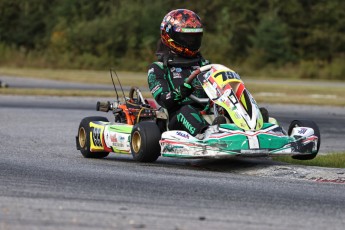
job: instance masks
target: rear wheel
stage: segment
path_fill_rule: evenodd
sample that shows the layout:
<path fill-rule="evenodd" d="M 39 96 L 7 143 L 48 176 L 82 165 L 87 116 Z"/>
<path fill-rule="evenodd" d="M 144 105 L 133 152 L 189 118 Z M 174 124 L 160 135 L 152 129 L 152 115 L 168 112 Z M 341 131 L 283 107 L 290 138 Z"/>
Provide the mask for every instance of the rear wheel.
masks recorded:
<path fill-rule="evenodd" d="M 317 147 L 317 151 L 314 152 L 314 153 L 306 155 L 300 155 L 292 156 L 293 159 L 304 160 L 310 160 L 315 158 L 319 150 L 321 141 L 321 137 L 318 125 L 313 121 L 309 120 L 295 120 L 291 122 L 291 123 L 288 130 L 288 135 L 291 135 L 293 128 L 298 127 L 308 127 L 313 129 L 314 131 L 314 136 L 315 134 L 318 138 Z"/>
<path fill-rule="evenodd" d="M 131 152 L 134 160 L 141 162 L 155 162 L 160 155 L 160 148 L 159 141 L 161 137 L 161 133 L 159 128 L 156 123 L 148 121 L 144 121 L 138 123 L 133 127 L 131 135 Z"/>
<path fill-rule="evenodd" d="M 78 134 L 76 138 L 77 143 L 77 147 L 85 158 L 103 158 L 109 155 L 109 152 L 90 152 L 90 131 L 91 133 L 92 129 L 90 126 L 90 122 L 97 121 L 101 121 L 108 122 L 108 118 L 95 116 L 93 117 L 87 117 L 83 119 L 80 123 L 78 130 Z"/>

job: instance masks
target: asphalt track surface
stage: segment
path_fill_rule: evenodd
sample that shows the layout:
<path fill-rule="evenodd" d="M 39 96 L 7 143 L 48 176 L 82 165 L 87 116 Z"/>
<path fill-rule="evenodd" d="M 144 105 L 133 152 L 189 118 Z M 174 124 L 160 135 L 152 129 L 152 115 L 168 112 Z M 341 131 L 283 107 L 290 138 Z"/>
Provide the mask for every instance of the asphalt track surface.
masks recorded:
<path fill-rule="evenodd" d="M 101 115 L 111 119 L 111 114 L 94 111 L 97 98 L 80 98 L 0 96 L 0 229 L 169 229 L 345 229 L 345 169 L 328 170 L 333 173 L 344 177 L 343 181 L 319 182 L 313 177 L 304 177 L 298 174 L 298 168 L 277 164 L 268 159 L 233 159 L 225 161 L 197 160 L 183 160 L 160 157 L 156 163 L 136 163 L 127 155 L 112 154 L 103 160 L 86 159 L 75 149 L 75 137 L 80 120 L 86 116 Z M 313 118 L 320 126 L 322 137 L 322 152 L 344 149 L 343 137 L 345 116 L 343 108 L 325 108 L 294 106 L 266 105 L 273 116 L 277 117 L 284 124 L 297 117 Z M 268 175 L 257 173 L 263 168 L 272 172 Z M 334 136 L 339 144 L 335 146 L 331 143 Z M 313 173 L 314 168 L 302 168 Z"/>
<path fill-rule="evenodd" d="M 0 80 L 7 84 L 11 87 L 22 88 L 33 88 L 68 89 L 72 89 L 97 90 L 113 90 L 113 86 L 111 82 L 109 78 L 109 85 L 95 84 L 88 84 L 80 83 L 66 82 L 54 80 L 50 80 L 31 78 L 25 78 L 9 76 L 5 76 L 1 75 Z M 333 88 L 345 88 L 345 82 L 340 81 L 336 82 L 316 81 L 303 81 L 297 80 L 299 81 L 276 79 L 278 80 L 269 80 L 261 79 L 257 80 L 254 78 L 250 78 L 245 80 L 244 78 L 245 82 L 260 83 L 270 84 L 277 85 L 292 85 L 290 86 L 299 85 L 309 85 L 311 84 L 316 85 Z M 141 87 L 142 90 L 147 90 L 147 87 Z M 125 86 L 123 87 L 128 89 L 130 88 Z M 145 77 L 145 72 L 142 76 Z"/>

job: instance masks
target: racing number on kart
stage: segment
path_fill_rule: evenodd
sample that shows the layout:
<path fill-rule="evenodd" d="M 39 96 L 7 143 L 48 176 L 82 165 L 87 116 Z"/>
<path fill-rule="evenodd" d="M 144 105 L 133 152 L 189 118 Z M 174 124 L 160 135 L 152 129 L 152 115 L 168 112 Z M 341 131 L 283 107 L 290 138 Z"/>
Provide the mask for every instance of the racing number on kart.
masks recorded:
<path fill-rule="evenodd" d="M 93 128 L 92 136 L 93 140 L 95 146 L 97 146 L 101 147 L 102 145 L 101 136 L 100 138 L 101 130 L 100 128 Z"/>
<path fill-rule="evenodd" d="M 225 81 L 229 79 L 238 79 L 239 81 L 240 77 L 236 72 L 227 71 L 223 71 L 218 73 L 213 77 L 216 78 L 220 75 L 222 75 L 222 80 Z"/>

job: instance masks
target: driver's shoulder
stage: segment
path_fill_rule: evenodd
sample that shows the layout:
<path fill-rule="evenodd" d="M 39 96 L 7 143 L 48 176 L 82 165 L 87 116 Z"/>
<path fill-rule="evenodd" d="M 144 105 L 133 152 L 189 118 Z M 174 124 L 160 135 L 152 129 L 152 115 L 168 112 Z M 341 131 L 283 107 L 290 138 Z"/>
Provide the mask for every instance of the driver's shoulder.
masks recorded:
<path fill-rule="evenodd" d="M 151 75 L 161 76 L 159 75 L 164 75 L 164 67 L 162 62 L 157 62 L 159 61 L 155 62 L 154 62 L 149 65 L 148 69 L 148 73 L 149 77 Z"/>
<path fill-rule="evenodd" d="M 157 68 L 158 66 L 158 68 L 163 70 L 164 68 L 163 62 L 158 61 L 151 63 L 152 64 L 148 67 L 151 68 Z"/>

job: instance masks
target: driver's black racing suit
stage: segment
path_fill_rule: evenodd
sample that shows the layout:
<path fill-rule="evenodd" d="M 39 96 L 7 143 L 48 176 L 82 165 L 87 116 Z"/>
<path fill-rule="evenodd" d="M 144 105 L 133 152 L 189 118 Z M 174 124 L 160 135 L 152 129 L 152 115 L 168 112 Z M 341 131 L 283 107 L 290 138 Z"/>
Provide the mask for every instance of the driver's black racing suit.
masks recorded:
<path fill-rule="evenodd" d="M 169 124 L 168 126 L 169 130 L 184 130 L 194 136 L 204 131 L 209 125 L 200 114 L 201 110 L 208 109 L 203 106 L 197 104 L 188 97 L 182 98 L 179 90 L 179 86 L 183 85 L 185 81 L 191 74 L 195 70 L 209 63 L 200 56 L 199 58 L 191 59 L 176 57 L 177 60 L 171 60 L 163 62 L 154 62 L 149 66 L 148 75 L 148 82 L 149 88 L 154 98 L 159 105 L 167 109 L 169 117 Z M 195 78 L 191 84 L 194 89 L 193 95 L 200 98 L 206 98 L 207 96 L 201 86 L 200 82 Z"/>

